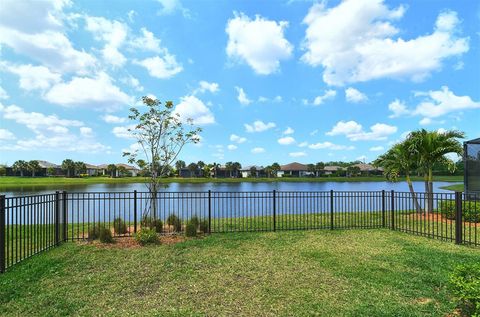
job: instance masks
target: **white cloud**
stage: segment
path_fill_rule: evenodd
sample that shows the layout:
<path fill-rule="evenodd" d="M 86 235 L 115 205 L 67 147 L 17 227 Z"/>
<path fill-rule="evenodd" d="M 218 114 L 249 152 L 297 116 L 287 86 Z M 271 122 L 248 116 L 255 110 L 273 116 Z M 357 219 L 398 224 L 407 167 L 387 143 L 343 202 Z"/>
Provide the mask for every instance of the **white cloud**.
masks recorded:
<path fill-rule="evenodd" d="M 219 84 L 214 82 L 210 82 L 204 81 L 203 80 L 199 82 L 199 88 L 196 90 L 202 93 L 208 91 L 212 93 L 215 93 L 219 91 Z"/>
<path fill-rule="evenodd" d="M 93 134 L 93 130 L 89 127 L 80 127 L 80 134 L 83 136 L 87 137 L 91 137 Z"/>
<path fill-rule="evenodd" d="M 253 101 L 249 99 L 248 98 L 243 88 L 239 87 L 235 87 L 236 90 L 238 94 L 237 99 L 240 103 L 240 104 L 244 105 L 248 105 Z"/>
<path fill-rule="evenodd" d="M 305 152 L 299 151 L 301 152 L 290 152 L 289 155 L 291 157 L 302 157 L 307 156 L 307 153 Z"/>
<path fill-rule="evenodd" d="M 289 145 L 295 143 L 295 139 L 294 138 L 290 136 L 288 136 L 280 138 L 277 140 L 279 144 L 284 145 Z"/>
<path fill-rule="evenodd" d="M 264 96 L 260 96 L 258 99 L 258 102 L 265 103 L 265 102 L 269 102 L 278 103 L 283 101 L 283 97 L 279 95 L 278 95 L 273 98 L 270 99 L 270 98 Z"/>
<path fill-rule="evenodd" d="M 341 85 L 348 83 L 360 82 L 382 78 L 407 78 L 417 81 L 423 80 L 433 72 L 441 68 L 444 60 L 453 56 L 459 56 L 469 50 L 468 38 L 461 38 L 457 37 L 459 20 L 456 13 L 451 11 L 442 12 L 438 17 L 432 33 L 409 39 L 404 39 L 397 35 L 402 33 L 398 28 L 394 26 L 394 22 L 402 18 L 406 10 L 402 5 L 391 10 L 380 0 L 376 1 L 362 0 L 346 0 L 334 7 L 326 8 L 326 2 L 317 3 L 312 6 L 303 21 L 307 26 L 304 42 L 305 53 L 301 59 L 306 63 L 314 67 L 323 66 L 323 80 L 330 85 Z"/>
<path fill-rule="evenodd" d="M 294 129 L 290 127 L 286 127 L 288 128 L 284 131 L 283 132 L 284 136 L 285 135 L 293 134 L 294 133 Z"/>
<path fill-rule="evenodd" d="M 252 149 L 251 152 L 251 153 L 256 154 L 264 153 L 265 151 L 265 149 L 261 147 L 256 147 Z"/>
<path fill-rule="evenodd" d="M 4 100 L 9 98 L 9 96 L 7 92 L 0 86 L 0 100 Z"/>
<path fill-rule="evenodd" d="M 167 53 L 163 57 L 157 56 L 148 58 L 141 60 L 134 60 L 133 63 L 144 67 L 149 72 L 150 76 L 162 79 L 170 78 L 182 71 L 183 69 L 182 65 L 177 62 L 175 56 Z"/>
<path fill-rule="evenodd" d="M 231 144 L 227 146 L 228 150 L 234 150 L 238 148 L 236 145 Z"/>
<path fill-rule="evenodd" d="M 340 150 L 352 150 L 356 147 L 352 146 L 349 146 L 333 144 L 333 143 L 327 141 L 325 142 L 321 142 L 313 144 L 308 145 L 309 148 L 312 149 L 316 150 L 321 149 Z"/>
<path fill-rule="evenodd" d="M 193 124 L 200 125 L 206 125 L 215 123 L 215 118 L 213 114 L 207 106 L 201 100 L 194 96 L 186 96 L 182 97 L 180 102 L 175 109 L 175 113 L 179 114 L 182 121 L 186 122 L 189 118 L 193 120 Z"/>
<path fill-rule="evenodd" d="M 119 80 L 121 81 L 121 82 L 128 85 L 133 88 L 137 91 L 141 92 L 145 89 L 144 88 L 140 83 L 138 79 L 130 75 L 127 76 L 129 77 L 125 77 Z"/>
<path fill-rule="evenodd" d="M 6 106 L 0 104 L 0 112 L 4 119 L 15 121 L 18 124 L 23 125 L 34 133 L 34 137 L 18 139 L 13 143 L 6 143 L 0 147 L 3 151 L 28 151 L 39 150 L 44 151 L 48 150 L 57 151 L 60 149 L 63 151 L 82 152 L 92 153 L 108 151 L 110 147 L 104 145 L 94 140 L 91 134 L 87 136 L 85 134 L 88 130 L 81 121 L 76 120 L 60 119 L 56 114 L 48 115 L 36 112 L 27 112 L 20 107 L 14 105 Z M 80 127 L 79 134 L 70 133 L 69 127 Z"/>
<path fill-rule="evenodd" d="M 248 140 L 244 137 L 241 137 L 237 135 L 233 134 L 231 134 L 230 137 L 230 141 L 235 142 L 239 144 L 246 142 Z"/>
<path fill-rule="evenodd" d="M 107 123 L 122 123 L 127 121 L 127 118 L 124 118 L 108 114 L 105 115 L 101 117 L 103 121 L 105 121 Z"/>
<path fill-rule="evenodd" d="M 363 155 L 362 155 L 358 157 L 357 156 L 356 160 L 364 162 L 367 160 L 367 156 Z"/>
<path fill-rule="evenodd" d="M 175 13 L 176 11 L 180 11 L 184 17 L 189 18 L 190 14 L 188 9 L 184 8 L 180 0 L 157 0 L 160 4 L 162 9 L 157 12 L 161 15 L 169 15 Z"/>
<path fill-rule="evenodd" d="M 276 127 L 276 124 L 272 122 L 265 123 L 262 121 L 258 120 L 250 124 L 244 124 L 246 131 L 247 132 L 251 133 L 256 132 L 262 132 L 272 128 Z"/>
<path fill-rule="evenodd" d="M 413 113 L 416 115 L 420 115 L 429 118 L 434 118 L 442 116 L 451 112 L 453 112 L 470 109 L 480 109 L 480 102 L 475 102 L 468 96 L 456 96 L 447 86 L 443 86 L 440 90 L 434 91 L 430 91 L 426 93 L 417 93 L 417 96 L 426 96 L 425 100 L 417 106 Z"/>
<path fill-rule="evenodd" d="M 235 13 L 235 17 L 229 20 L 227 24 L 226 31 L 228 35 L 227 54 L 230 58 L 239 60 L 247 63 L 257 74 L 266 75 L 276 72 L 279 68 L 281 60 L 286 60 L 292 56 L 293 47 L 284 37 L 284 31 L 288 26 L 288 22 L 284 21 L 277 22 L 272 20 L 265 19 L 258 15 L 252 20 L 243 13 L 239 14 Z"/>
<path fill-rule="evenodd" d="M 141 30 L 142 36 L 133 38 L 129 43 L 130 46 L 136 49 L 138 49 L 144 51 L 150 51 L 158 53 L 165 52 L 165 50 L 161 47 L 161 43 L 160 39 L 156 38 L 154 34 L 146 29 L 147 28 L 141 28 Z"/>
<path fill-rule="evenodd" d="M 396 118 L 405 115 L 409 114 L 410 112 L 407 108 L 404 102 L 397 99 L 396 99 L 388 105 L 389 110 L 393 113 L 388 117 L 391 118 Z"/>
<path fill-rule="evenodd" d="M 16 52 L 40 62 L 49 68 L 58 72 L 75 72 L 84 74 L 96 64 L 96 59 L 91 55 L 83 51 L 76 50 L 63 31 L 63 8 L 71 3 L 67 1 L 26 1 L 4 0 L 0 12 L 0 43 L 11 48 Z"/>
<path fill-rule="evenodd" d="M 11 132 L 8 130 L 0 128 L 0 141 L 7 140 L 11 140 L 15 139 L 15 135 Z"/>
<path fill-rule="evenodd" d="M 126 126 L 119 126 L 115 127 L 112 129 L 112 133 L 117 137 L 119 138 L 130 139 L 134 139 L 134 137 L 131 131 L 128 130 L 133 130 L 135 127 L 135 125 L 128 125 Z"/>
<path fill-rule="evenodd" d="M 59 83 L 53 86 L 44 96 L 47 101 L 64 106 L 89 106 L 93 108 L 99 108 L 112 109 L 120 105 L 128 104 L 132 104 L 133 100 L 130 96 L 123 92 L 116 86 L 112 82 L 110 76 L 102 72 L 97 75 L 96 78 L 80 77 L 74 77 L 70 82 L 64 83 Z"/>
<path fill-rule="evenodd" d="M 60 74 L 50 71 L 47 67 L 43 66 L 34 66 L 30 64 L 22 65 L 9 65 L 7 64 L 4 66 L 6 70 L 19 76 L 19 85 L 23 90 L 30 91 L 38 89 L 41 90 L 46 90 L 56 83 L 60 82 L 61 78 Z"/>
<path fill-rule="evenodd" d="M 356 103 L 364 102 L 368 100 L 368 97 L 363 93 L 356 89 L 352 87 L 348 87 L 350 88 L 345 89 L 345 95 L 347 102 Z"/>
<path fill-rule="evenodd" d="M 335 90 L 329 89 L 330 90 L 326 90 L 324 94 L 316 97 L 315 98 L 312 102 L 310 102 L 306 99 L 303 100 L 303 103 L 307 105 L 310 104 L 315 105 L 313 106 L 318 106 L 322 104 L 326 101 L 335 98 L 335 97 L 337 93 Z"/>
<path fill-rule="evenodd" d="M 373 152 L 375 152 L 384 151 L 384 147 L 382 146 L 373 146 L 375 147 L 371 147 L 369 150 Z"/>
<path fill-rule="evenodd" d="M 102 56 L 105 62 L 119 67 L 124 65 L 127 60 L 125 56 L 118 50 L 124 43 L 127 36 L 128 28 L 125 24 L 118 21 L 112 21 L 102 17 L 97 17 L 85 16 L 86 24 L 86 30 L 92 33 L 97 41 L 101 41 L 106 44 L 102 50 Z"/>
<path fill-rule="evenodd" d="M 387 124 L 379 123 L 372 125 L 369 132 L 365 132 L 360 124 L 354 121 L 350 121 L 346 122 L 340 121 L 332 128 L 333 129 L 325 134 L 332 136 L 339 135 L 344 135 L 352 141 L 367 140 L 385 140 L 388 136 L 397 132 L 397 127 L 388 125 Z"/>
<path fill-rule="evenodd" d="M 308 146 L 308 142 L 305 141 L 298 144 L 299 147 L 304 147 Z"/>

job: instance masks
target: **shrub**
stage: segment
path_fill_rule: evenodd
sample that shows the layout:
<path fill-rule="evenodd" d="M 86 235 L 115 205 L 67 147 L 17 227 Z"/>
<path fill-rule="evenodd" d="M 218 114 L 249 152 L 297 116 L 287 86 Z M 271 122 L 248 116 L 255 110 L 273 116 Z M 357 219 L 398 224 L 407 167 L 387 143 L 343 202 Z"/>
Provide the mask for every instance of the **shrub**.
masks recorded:
<path fill-rule="evenodd" d="M 450 283 L 452 287 L 454 295 L 455 295 L 461 303 L 463 312 L 468 316 L 480 317 L 480 263 L 476 263 L 474 264 L 457 266 L 450 277 Z"/>
<path fill-rule="evenodd" d="M 146 228 L 142 228 L 135 236 L 135 240 L 140 244 L 142 245 L 153 244 L 158 243 L 158 236 L 154 229 Z"/>
<path fill-rule="evenodd" d="M 462 206 L 462 210 L 463 220 L 467 222 L 473 222 L 475 223 L 480 222 L 480 201 L 463 201 Z M 456 208 L 455 201 L 451 200 L 446 200 L 440 202 L 438 206 L 438 212 L 448 219 L 455 220 L 455 213 Z"/>
<path fill-rule="evenodd" d="M 153 229 L 158 233 L 162 233 L 163 229 L 163 222 L 159 219 L 152 219 L 152 218 L 148 216 L 144 216 L 142 219 L 141 224 L 142 227 L 147 228 Z"/>
<path fill-rule="evenodd" d="M 128 233 L 128 229 L 126 223 L 121 219 L 123 218 L 117 217 L 119 218 L 115 218 L 113 222 L 114 228 L 114 232 L 117 234 L 123 234 Z"/>
<path fill-rule="evenodd" d="M 185 231 L 185 236 L 188 237 L 196 237 L 197 233 L 197 227 L 194 222 L 190 221 L 189 221 L 186 226 Z"/>
<path fill-rule="evenodd" d="M 198 228 L 200 229 L 198 230 L 204 233 L 207 233 L 208 231 L 208 221 L 204 219 L 205 220 L 200 221 L 199 224 Z"/>
<path fill-rule="evenodd" d="M 114 243 L 113 237 L 110 229 L 108 228 L 103 227 L 99 229 L 99 238 L 100 242 L 105 243 Z"/>
<path fill-rule="evenodd" d="M 199 227 L 200 219 L 195 215 L 190 218 L 190 223 L 192 223 L 195 227 L 197 229 Z"/>
<path fill-rule="evenodd" d="M 99 239 L 100 232 L 100 228 L 99 225 L 94 225 L 93 227 L 89 228 L 88 233 L 88 240 L 95 240 Z"/>
<path fill-rule="evenodd" d="M 167 224 L 174 227 L 174 230 L 179 232 L 180 230 L 181 232 L 181 221 L 179 217 L 178 217 L 174 214 L 170 214 L 167 219 Z"/>

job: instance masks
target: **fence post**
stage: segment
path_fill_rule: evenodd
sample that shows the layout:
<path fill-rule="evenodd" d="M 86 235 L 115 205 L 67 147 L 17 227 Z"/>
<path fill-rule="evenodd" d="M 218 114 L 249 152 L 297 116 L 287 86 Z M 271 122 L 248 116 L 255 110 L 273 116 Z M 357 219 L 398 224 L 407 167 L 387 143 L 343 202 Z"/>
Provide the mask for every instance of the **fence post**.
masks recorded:
<path fill-rule="evenodd" d="M 68 239 L 68 233 L 67 228 L 68 228 L 67 209 L 67 193 L 68 192 L 64 191 L 62 193 L 62 200 L 63 218 L 63 241 L 67 241 Z"/>
<path fill-rule="evenodd" d="M 394 190 L 391 190 L 391 230 L 395 230 L 395 199 Z"/>
<path fill-rule="evenodd" d="M 211 190 L 208 190 L 208 233 L 211 234 Z"/>
<path fill-rule="evenodd" d="M 134 233 L 137 233 L 137 190 L 134 190 L 134 198 L 133 196 L 134 202 Z"/>
<path fill-rule="evenodd" d="M 330 229 L 333 230 L 334 228 L 334 192 L 332 189 L 330 192 Z"/>
<path fill-rule="evenodd" d="M 276 190 L 273 190 L 273 230 L 275 233 L 276 229 Z"/>
<path fill-rule="evenodd" d="M 0 198 L 0 273 L 4 273 L 6 268 L 5 245 L 5 228 L 6 224 L 5 223 L 6 212 L 5 201 L 5 195 L 1 195 Z"/>
<path fill-rule="evenodd" d="M 382 197 L 381 195 L 382 203 L 382 227 L 385 227 L 386 226 L 385 211 L 385 190 L 382 190 Z"/>
<path fill-rule="evenodd" d="M 455 192 L 455 243 L 458 244 L 462 244 L 463 240 L 462 223 L 463 225 L 462 206 L 462 192 Z"/>
<path fill-rule="evenodd" d="M 56 190 L 55 195 L 55 240 L 55 245 L 57 245 L 57 247 L 60 243 L 60 192 Z"/>

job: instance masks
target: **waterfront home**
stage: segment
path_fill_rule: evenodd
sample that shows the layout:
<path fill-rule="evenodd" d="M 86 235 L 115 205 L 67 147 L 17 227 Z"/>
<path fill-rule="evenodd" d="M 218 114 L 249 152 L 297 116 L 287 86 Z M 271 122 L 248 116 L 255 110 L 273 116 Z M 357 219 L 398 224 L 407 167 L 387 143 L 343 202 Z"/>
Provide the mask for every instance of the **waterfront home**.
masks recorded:
<path fill-rule="evenodd" d="M 333 165 L 331 166 L 325 166 L 324 169 L 324 175 L 331 175 L 337 173 L 344 170 L 343 169 L 343 168 L 339 166 L 335 166 Z"/>
<path fill-rule="evenodd" d="M 372 165 L 370 164 L 361 163 L 352 165 L 354 167 L 358 167 L 360 171 L 361 175 L 367 176 L 370 175 L 381 175 L 383 171 L 383 168 L 379 167 L 380 168 L 375 167 Z"/>
<path fill-rule="evenodd" d="M 85 166 L 86 166 L 86 170 L 85 173 L 89 176 L 96 176 L 100 174 L 101 173 L 101 169 L 98 166 L 86 163 Z"/>
<path fill-rule="evenodd" d="M 242 178 L 251 177 L 266 177 L 266 175 L 265 170 L 263 166 L 251 165 L 247 166 L 246 166 L 240 169 L 241 176 Z"/>
<path fill-rule="evenodd" d="M 292 162 L 292 163 L 284 165 L 282 165 L 280 171 L 277 172 L 277 177 L 301 177 L 310 176 L 312 173 L 308 171 L 308 166 L 297 162 Z"/>
<path fill-rule="evenodd" d="M 35 176 L 52 176 L 63 175 L 64 173 L 61 168 L 61 166 L 47 161 L 41 160 L 37 160 L 37 161 L 39 165 L 39 170 L 35 172 Z M 8 166 L 5 168 L 6 176 L 20 176 L 22 172 L 18 171 L 15 171 L 12 166 Z M 27 169 L 26 168 L 23 172 L 24 177 L 25 176 L 32 176 L 32 172 Z"/>

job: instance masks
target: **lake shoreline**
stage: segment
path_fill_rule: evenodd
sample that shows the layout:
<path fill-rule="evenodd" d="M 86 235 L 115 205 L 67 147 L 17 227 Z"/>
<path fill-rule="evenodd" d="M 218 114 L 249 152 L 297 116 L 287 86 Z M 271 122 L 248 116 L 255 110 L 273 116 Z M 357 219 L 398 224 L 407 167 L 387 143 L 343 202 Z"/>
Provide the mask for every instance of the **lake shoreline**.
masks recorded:
<path fill-rule="evenodd" d="M 100 184 L 124 184 L 147 183 L 149 178 L 139 177 L 128 177 L 120 178 L 98 177 L 72 178 L 55 177 L 0 177 L 0 191 L 4 191 L 10 189 L 17 189 L 21 188 L 25 189 L 38 187 L 61 186 L 69 187 L 70 186 Z M 223 183 L 275 183 L 273 182 L 296 183 L 304 182 L 311 183 L 334 182 L 384 182 L 387 180 L 382 176 L 373 176 L 367 177 L 363 176 L 361 177 L 322 177 L 314 178 L 310 177 L 280 178 L 166 178 L 162 179 L 162 184 L 169 184 L 173 183 L 184 184 Z M 463 182 L 463 176 L 436 176 L 433 181 L 452 182 Z M 423 177 L 413 177 L 412 181 L 423 181 Z M 402 178 L 398 178 L 397 182 L 401 182 L 406 181 Z"/>

